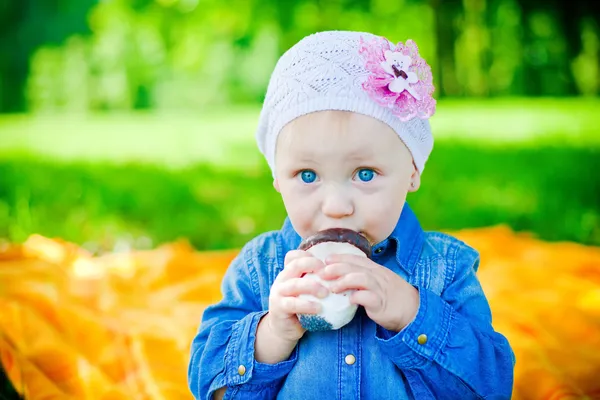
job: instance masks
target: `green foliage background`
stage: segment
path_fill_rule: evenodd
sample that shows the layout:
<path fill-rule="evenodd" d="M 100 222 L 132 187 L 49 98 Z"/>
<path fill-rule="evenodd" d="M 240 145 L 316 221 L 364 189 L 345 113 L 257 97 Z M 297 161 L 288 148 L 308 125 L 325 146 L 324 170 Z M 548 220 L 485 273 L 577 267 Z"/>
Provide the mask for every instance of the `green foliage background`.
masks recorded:
<path fill-rule="evenodd" d="M 305 35 L 321 30 L 346 29 L 374 32 L 386 36 L 395 42 L 413 38 L 433 69 L 438 97 L 552 96 L 597 95 L 600 88 L 599 23 L 600 3 L 584 0 L 566 2 L 557 0 L 285 0 L 201 0 L 67 0 L 55 1 L 23 0 L 0 2 L 0 112 L 29 111 L 60 111 L 148 109 L 161 110 L 200 109 L 218 104 L 260 103 L 271 71 L 280 54 Z"/>

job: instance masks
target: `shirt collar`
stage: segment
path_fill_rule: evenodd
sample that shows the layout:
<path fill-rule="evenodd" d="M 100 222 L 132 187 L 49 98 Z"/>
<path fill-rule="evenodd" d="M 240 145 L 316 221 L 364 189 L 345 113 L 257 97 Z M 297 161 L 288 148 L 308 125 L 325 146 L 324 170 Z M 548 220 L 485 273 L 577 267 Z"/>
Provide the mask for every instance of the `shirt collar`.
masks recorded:
<path fill-rule="evenodd" d="M 416 265 L 420 255 L 424 241 L 424 232 L 416 216 L 408 204 L 409 203 L 405 203 L 400 217 L 394 229 L 388 238 L 373 246 L 374 253 L 379 249 L 385 250 L 390 244 L 390 240 L 395 241 L 396 247 L 396 260 L 400 266 L 409 273 L 412 273 Z M 295 230 L 292 225 L 289 217 L 286 217 L 281 232 L 283 240 L 288 250 L 297 249 L 302 239 Z"/>

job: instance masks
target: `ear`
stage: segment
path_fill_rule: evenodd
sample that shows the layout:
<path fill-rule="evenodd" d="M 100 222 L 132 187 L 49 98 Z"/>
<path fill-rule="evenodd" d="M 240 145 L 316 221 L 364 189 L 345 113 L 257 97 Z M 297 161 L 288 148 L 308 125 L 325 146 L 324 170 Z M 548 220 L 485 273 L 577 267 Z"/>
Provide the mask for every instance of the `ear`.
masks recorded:
<path fill-rule="evenodd" d="M 421 183 L 420 174 L 418 170 L 414 166 L 414 170 L 410 178 L 408 191 L 411 192 L 416 192 L 419 188 Z"/>
<path fill-rule="evenodd" d="M 280 190 L 277 178 L 276 177 L 273 181 L 273 187 L 274 187 L 276 191 L 280 193 Z"/>

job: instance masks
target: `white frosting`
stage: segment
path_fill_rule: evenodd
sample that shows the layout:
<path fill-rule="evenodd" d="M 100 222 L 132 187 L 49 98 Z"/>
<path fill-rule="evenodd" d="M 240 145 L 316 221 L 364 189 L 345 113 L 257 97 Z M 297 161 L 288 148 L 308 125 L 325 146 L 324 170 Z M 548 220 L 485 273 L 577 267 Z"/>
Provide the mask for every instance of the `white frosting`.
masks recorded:
<path fill-rule="evenodd" d="M 333 329 L 339 329 L 351 321 L 356 313 L 358 306 L 350 303 L 349 297 L 355 290 L 349 290 L 341 293 L 330 293 L 326 298 L 321 299 L 311 295 L 302 294 L 298 297 L 313 301 L 321 305 L 321 311 L 318 315 L 323 318 L 332 325 Z M 356 247 L 348 243 L 342 242 L 323 242 L 309 248 L 307 251 L 323 261 L 328 256 L 332 254 L 353 254 L 366 257 L 365 253 Z M 322 280 L 317 274 L 306 274 L 303 278 L 313 279 L 317 281 L 328 288 L 333 281 Z"/>

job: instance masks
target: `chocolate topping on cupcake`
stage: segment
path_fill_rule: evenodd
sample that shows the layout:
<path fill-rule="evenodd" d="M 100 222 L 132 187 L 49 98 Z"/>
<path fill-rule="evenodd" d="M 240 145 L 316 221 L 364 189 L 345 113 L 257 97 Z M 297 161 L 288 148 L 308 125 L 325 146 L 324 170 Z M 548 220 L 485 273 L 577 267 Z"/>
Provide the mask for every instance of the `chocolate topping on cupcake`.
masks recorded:
<path fill-rule="evenodd" d="M 328 242 L 338 242 L 351 244 L 364 252 L 367 257 L 371 258 L 371 246 L 367 238 L 358 232 L 349 229 L 341 228 L 334 228 L 321 231 L 303 240 L 299 246 L 299 250 L 306 250 L 318 244 Z"/>

